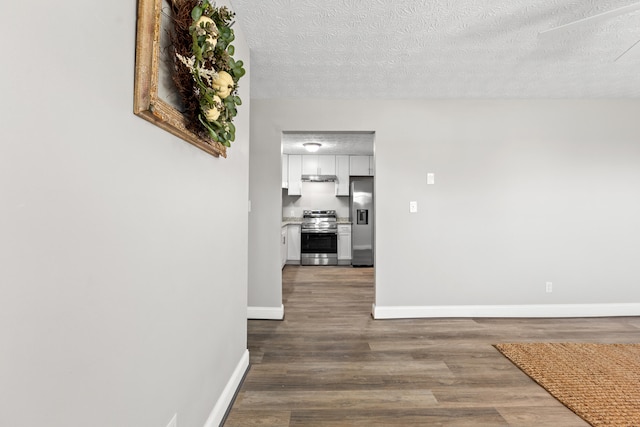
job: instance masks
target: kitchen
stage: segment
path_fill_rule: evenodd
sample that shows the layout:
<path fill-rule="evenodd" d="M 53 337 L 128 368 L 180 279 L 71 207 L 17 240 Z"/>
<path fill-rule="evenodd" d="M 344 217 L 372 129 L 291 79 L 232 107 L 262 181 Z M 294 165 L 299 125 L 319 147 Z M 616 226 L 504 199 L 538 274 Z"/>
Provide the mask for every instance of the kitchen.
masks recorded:
<path fill-rule="evenodd" d="M 282 208 L 281 257 L 282 265 L 334 265 L 373 266 L 374 224 L 373 196 L 374 156 L 374 132 L 282 132 Z"/>

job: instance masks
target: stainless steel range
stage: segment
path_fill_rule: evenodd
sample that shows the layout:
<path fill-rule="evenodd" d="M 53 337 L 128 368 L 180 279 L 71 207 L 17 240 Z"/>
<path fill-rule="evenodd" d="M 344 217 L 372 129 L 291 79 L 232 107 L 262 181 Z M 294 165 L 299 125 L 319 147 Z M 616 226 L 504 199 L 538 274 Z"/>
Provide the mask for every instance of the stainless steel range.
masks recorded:
<path fill-rule="evenodd" d="M 303 221 L 301 225 L 301 265 L 337 265 L 337 216 L 335 210 L 303 210 Z"/>

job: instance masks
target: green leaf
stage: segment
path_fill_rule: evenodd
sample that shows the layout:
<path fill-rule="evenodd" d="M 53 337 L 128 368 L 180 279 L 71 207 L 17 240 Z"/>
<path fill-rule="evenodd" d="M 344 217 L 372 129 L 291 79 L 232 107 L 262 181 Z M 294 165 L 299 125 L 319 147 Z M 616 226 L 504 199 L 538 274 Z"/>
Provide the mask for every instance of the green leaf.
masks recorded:
<path fill-rule="evenodd" d="M 197 6 L 192 9 L 191 16 L 194 21 L 197 21 L 202 15 L 203 11 L 201 7 L 199 6 Z"/>
<path fill-rule="evenodd" d="M 196 65 L 198 65 L 198 62 L 202 61 L 202 50 L 200 46 L 199 39 L 195 31 L 192 34 L 192 51 L 197 60 Z"/>
<path fill-rule="evenodd" d="M 198 114 L 198 119 L 208 132 L 210 136 L 214 141 L 218 141 L 219 139 L 217 134 L 215 130 L 212 128 L 207 120 L 203 118 L 201 114 Z"/>
<path fill-rule="evenodd" d="M 242 67 L 244 64 L 242 60 L 240 60 L 236 62 L 236 65 L 240 67 Z"/>
<path fill-rule="evenodd" d="M 239 78 L 245 75 L 246 74 L 246 70 L 245 72 L 244 68 L 240 68 L 237 73 L 234 72 L 238 78 Z"/>
<path fill-rule="evenodd" d="M 227 48 L 227 53 L 228 51 L 229 55 L 234 55 L 235 51 L 235 49 L 233 45 L 229 45 Z"/>
<path fill-rule="evenodd" d="M 242 105 L 242 101 L 240 97 L 235 95 L 234 100 L 237 106 Z"/>

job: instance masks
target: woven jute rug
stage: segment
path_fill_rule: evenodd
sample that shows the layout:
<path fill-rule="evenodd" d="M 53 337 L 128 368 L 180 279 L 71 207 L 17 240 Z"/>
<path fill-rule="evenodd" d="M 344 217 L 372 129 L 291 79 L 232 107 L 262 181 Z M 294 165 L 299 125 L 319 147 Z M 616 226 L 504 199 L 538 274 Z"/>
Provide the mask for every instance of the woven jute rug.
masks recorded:
<path fill-rule="evenodd" d="M 640 426 L 640 344 L 597 344 L 575 343 L 515 343 L 494 345 L 500 352 L 562 403 L 593 426 Z"/>

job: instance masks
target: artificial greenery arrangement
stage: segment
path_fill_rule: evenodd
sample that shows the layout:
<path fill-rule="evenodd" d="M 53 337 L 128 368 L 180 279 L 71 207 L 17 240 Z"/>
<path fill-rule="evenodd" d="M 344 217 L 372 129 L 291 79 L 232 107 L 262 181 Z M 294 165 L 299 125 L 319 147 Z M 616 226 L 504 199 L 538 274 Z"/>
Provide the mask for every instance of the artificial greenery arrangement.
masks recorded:
<path fill-rule="evenodd" d="M 172 0 L 175 27 L 171 35 L 176 58 L 173 79 L 182 98 L 184 114 L 189 129 L 207 139 L 229 147 L 235 139 L 235 127 L 232 122 L 237 113 L 237 108 L 242 102 L 237 93 L 239 80 L 245 73 L 242 60 L 236 62 L 233 58 L 235 48 L 232 44 L 235 37 L 232 29 L 234 14 L 226 7 L 217 7 L 206 0 Z"/>

